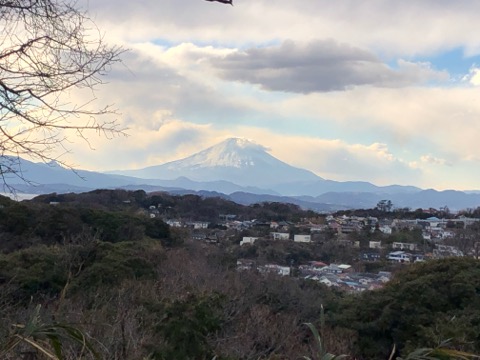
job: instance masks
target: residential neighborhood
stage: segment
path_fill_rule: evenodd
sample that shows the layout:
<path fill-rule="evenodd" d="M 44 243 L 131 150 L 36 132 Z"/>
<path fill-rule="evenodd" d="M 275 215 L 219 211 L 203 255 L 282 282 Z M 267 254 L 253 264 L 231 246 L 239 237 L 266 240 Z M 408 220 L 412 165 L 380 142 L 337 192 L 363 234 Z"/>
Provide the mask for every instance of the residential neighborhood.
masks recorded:
<path fill-rule="evenodd" d="M 437 217 L 425 210 L 425 215 L 415 219 L 391 216 L 365 216 L 341 214 L 320 215 L 315 218 L 303 218 L 296 221 L 245 219 L 234 214 L 222 215 L 212 222 L 196 221 L 191 219 L 171 218 L 165 220 L 172 227 L 188 229 L 192 240 L 199 241 L 206 245 L 225 246 L 230 247 L 234 253 L 238 254 L 236 265 L 237 271 L 254 271 L 264 274 L 294 277 L 316 282 L 348 292 L 356 292 L 382 288 L 390 279 L 393 272 L 404 266 L 437 258 L 472 256 L 478 258 L 479 243 L 471 239 L 465 242 L 467 230 L 479 223 L 480 219 L 463 216 Z M 284 251 L 288 256 L 273 261 L 275 251 L 279 252 Z M 324 260 L 325 256 L 319 249 L 331 248 L 329 261 Z M 150 208 L 148 213 L 155 214 L 154 209 Z M 318 253 L 320 258 L 310 259 Z"/>

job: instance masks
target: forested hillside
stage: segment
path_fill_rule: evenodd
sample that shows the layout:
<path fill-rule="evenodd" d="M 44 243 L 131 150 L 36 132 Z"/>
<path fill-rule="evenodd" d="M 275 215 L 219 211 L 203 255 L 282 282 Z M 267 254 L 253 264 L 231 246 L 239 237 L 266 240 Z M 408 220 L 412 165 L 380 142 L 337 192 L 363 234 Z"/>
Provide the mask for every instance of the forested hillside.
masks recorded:
<path fill-rule="evenodd" d="M 148 195 L 143 192 L 104 191 L 83 194 L 49 195 L 20 203 L 0 198 L 0 314 L 3 326 L 0 331 L 0 359 L 42 359 L 47 358 L 84 359 L 277 359 L 318 358 L 318 345 L 305 323 L 311 323 L 320 330 L 324 348 L 332 354 L 346 354 L 359 359 L 386 359 L 395 347 L 395 356 L 404 356 L 421 347 L 434 348 L 447 339 L 449 348 L 480 354 L 480 263 L 475 259 L 460 258 L 430 261 L 403 267 L 383 289 L 355 294 L 337 291 L 313 281 L 250 271 L 236 271 L 236 261 L 245 255 L 234 240 L 212 245 L 193 240 L 186 229 L 169 227 L 162 219 L 167 214 L 195 219 L 218 219 L 219 214 L 234 214 L 239 217 L 284 221 L 318 215 L 284 204 L 262 204 L 245 207 L 219 199 L 204 199 L 194 196 L 177 197 L 164 194 Z M 292 253 L 306 258 L 326 255 L 326 246 L 306 247 L 296 244 L 283 249 L 286 260 Z M 261 247 L 264 256 L 279 256 L 278 248 Z M 159 211 L 159 216 L 151 218 L 147 210 L 153 204 Z M 316 248 L 314 256 L 304 249 Z"/>

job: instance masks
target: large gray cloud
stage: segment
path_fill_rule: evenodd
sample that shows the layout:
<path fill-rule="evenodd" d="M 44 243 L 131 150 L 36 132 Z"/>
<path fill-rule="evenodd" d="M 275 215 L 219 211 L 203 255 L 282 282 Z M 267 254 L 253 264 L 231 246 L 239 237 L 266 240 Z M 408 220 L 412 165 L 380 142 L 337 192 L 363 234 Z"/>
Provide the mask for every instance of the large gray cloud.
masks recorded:
<path fill-rule="evenodd" d="M 234 117 L 251 116 L 255 115 L 250 110 L 226 97 L 217 89 L 190 78 L 168 64 L 135 50 L 130 50 L 123 55 L 123 63 L 115 67 L 108 75 L 108 83 L 103 87 L 98 95 L 105 103 L 112 104 L 119 108 L 122 115 L 122 124 L 127 127 L 140 124 L 153 130 L 157 130 L 164 122 L 173 118 L 187 121 L 207 123 L 225 123 Z"/>
<path fill-rule="evenodd" d="M 261 48 L 252 48 L 212 60 L 213 65 L 219 70 L 219 75 L 225 79 L 258 84 L 264 88 L 270 90 L 304 93 L 344 90 L 355 86 L 368 85 L 387 87 L 399 87 L 432 80 L 444 80 L 449 76 L 445 73 L 433 71 L 427 64 L 419 64 L 404 62 L 399 62 L 399 69 L 390 68 L 371 52 L 344 44 L 340 44 L 332 40 L 321 41 L 317 40 L 307 44 L 297 43 L 293 41 L 285 41 L 281 45 Z"/>

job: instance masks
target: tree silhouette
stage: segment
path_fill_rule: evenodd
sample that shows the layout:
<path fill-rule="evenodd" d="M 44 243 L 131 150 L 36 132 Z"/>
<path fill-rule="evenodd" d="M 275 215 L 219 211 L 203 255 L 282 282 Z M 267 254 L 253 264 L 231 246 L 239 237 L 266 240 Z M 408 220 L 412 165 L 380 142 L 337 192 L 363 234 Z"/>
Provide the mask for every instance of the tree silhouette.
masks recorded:
<path fill-rule="evenodd" d="M 68 135 L 72 132 L 84 139 L 89 131 L 98 132 L 108 136 L 114 135 L 122 132 L 115 120 L 110 117 L 99 119 L 100 115 L 115 115 L 109 106 L 97 108 L 93 103 L 96 99 L 93 91 L 97 85 L 102 84 L 102 77 L 118 59 L 123 50 L 118 47 L 112 47 L 105 44 L 99 31 L 85 13 L 77 7 L 75 0 L 0 0 L 0 175 L 3 179 L 4 184 L 16 177 L 24 178 L 19 167 L 19 156 L 25 156 L 46 162 L 54 160 L 59 150 L 63 152 L 67 151 Z M 79 103 L 70 99 L 71 91 L 79 89 L 87 89 L 86 99 Z"/>

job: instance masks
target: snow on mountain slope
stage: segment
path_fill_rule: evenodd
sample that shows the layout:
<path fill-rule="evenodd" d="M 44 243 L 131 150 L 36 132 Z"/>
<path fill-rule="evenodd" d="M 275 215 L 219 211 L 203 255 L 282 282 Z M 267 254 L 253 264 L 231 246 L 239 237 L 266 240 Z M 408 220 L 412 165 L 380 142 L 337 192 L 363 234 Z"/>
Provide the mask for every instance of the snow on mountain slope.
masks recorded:
<path fill-rule="evenodd" d="M 222 180 L 229 181 L 242 186 L 256 186 L 268 188 L 276 184 L 291 182 L 308 182 L 321 180 L 321 178 L 309 171 L 291 166 L 277 159 L 268 153 L 265 147 L 245 139 L 237 138 L 231 138 L 186 158 L 159 165 L 137 170 L 119 171 L 114 173 L 150 179 L 174 179 L 180 177 L 185 177 L 197 181 L 211 181 Z"/>
<path fill-rule="evenodd" d="M 178 167 L 183 168 L 222 167 L 226 167 L 243 168 L 255 166 L 255 161 L 264 161 L 268 158 L 272 164 L 277 160 L 267 153 L 265 148 L 248 140 L 239 138 L 230 138 L 223 142 L 209 148 L 184 159 L 172 162 L 168 168 L 174 169 Z"/>

